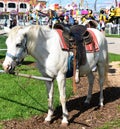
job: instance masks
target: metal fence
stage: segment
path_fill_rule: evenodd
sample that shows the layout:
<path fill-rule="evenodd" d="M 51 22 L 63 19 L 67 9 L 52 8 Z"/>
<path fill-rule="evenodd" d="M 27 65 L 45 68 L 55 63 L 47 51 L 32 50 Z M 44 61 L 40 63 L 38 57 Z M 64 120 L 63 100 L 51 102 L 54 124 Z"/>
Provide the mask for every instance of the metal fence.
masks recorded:
<path fill-rule="evenodd" d="M 108 34 L 113 34 L 120 35 L 120 24 L 115 24 L 110 23 L 106 24 L 105 32 Z"/>

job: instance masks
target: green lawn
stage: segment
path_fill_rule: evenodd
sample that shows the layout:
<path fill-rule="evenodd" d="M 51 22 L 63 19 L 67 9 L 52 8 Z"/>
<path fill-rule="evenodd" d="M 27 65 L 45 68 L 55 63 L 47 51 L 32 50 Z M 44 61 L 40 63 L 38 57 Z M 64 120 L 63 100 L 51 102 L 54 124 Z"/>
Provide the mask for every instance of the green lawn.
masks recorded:
<path fill-rule="evenodd" d="M 111 53 L 109 53 L 109 62 L 116 61 L 120 61 L 120 55 Z"/>
<path fill-rule="evenodd" d="M 106 37 L 118 38 L 120 38 L 120 35 L 114 35 L 116 34 L 108 35 L 110 34 L 106 34 L 105 33 Z"/>
<path fill-rule="evenodd" d="M 120 119 L 114 119 L 116 120 L 111 120 L 111 121 L 106 123 L 102 126 L 96 129 L 119 129 L 120 127 Z"/>

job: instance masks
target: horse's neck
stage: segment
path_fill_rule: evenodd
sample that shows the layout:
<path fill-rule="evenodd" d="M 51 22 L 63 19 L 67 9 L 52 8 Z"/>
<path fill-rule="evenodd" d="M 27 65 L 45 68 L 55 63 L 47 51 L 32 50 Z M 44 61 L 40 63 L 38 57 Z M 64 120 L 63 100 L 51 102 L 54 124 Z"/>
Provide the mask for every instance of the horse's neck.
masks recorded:
<path fill-rule="evenodd" d="M 28 53 L 34 57 L 35 59 L 36 57 L 36 59 L 45 57 L 45 58 L 47 57 L 50 52 L 51 54 L 51 46 L 54 52 L 55 48 L 55 47 L 58 43 L 55 41 L 56 35 L 55 31 L 53 30 L 44 31 L 43 29 L 43 31 L 39 30 L 38 32 L 38 29 L 36 33 L 31 32 L 33 33 L 30 35 L 29 34 L 30 38 L 28 45 Z M 51 44 L 55 43 L 54 44 L 54 45 Z"/>

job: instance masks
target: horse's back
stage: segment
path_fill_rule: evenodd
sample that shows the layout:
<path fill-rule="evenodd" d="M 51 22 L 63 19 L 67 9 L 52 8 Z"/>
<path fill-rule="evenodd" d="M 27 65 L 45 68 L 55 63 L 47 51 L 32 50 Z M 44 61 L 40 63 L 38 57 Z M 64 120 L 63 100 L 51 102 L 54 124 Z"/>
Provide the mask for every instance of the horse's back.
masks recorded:
<path fill-rule="evenodd" d="M 92 28 L 87 28 L 92 31 L 93 31 L 98 41 L 98 44 L 100 44 L 101 40 L 105 40 L 106 39 L 104 34 L 100 31 L 98 29 Z M 99 41 L 100 41 L 100 42 L 99 43 Z"/>
<path fill-rule="evenodd" d="M 102 32 L 97 29 L 93 28 L 89 28 L 89 30 L 93 31 L 96 37 L 100 51 L 99 49 L 99 53 L 100 52 L 104 50 L 107 52 L 108 52 L 107 40 L 105 36 Z"/>

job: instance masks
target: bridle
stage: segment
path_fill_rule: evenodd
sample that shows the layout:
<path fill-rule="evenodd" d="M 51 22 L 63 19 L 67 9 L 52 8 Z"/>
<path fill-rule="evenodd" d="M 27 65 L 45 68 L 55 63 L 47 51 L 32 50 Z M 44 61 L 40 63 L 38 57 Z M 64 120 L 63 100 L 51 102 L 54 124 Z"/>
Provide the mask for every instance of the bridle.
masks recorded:
<path fill-rule="evenodd" d="M 27 35 L 25 35 L 23 40 L 21 41 L 25 43 L 24 44 L 20 43 L 15 46 L 21 48 L 22 48 L 20 52 L 17 54 L 15 56 L 10 53 L 9 54 L 7 51 L 6 56 L 10 57 L 13 61 L 15 61 L 17 65 L 21 64 L 23 60 L 20 60 L 22 56 L 23 51 L 24 52 L 28 53 L 27 46 Z"/>

